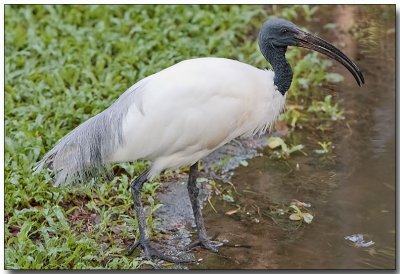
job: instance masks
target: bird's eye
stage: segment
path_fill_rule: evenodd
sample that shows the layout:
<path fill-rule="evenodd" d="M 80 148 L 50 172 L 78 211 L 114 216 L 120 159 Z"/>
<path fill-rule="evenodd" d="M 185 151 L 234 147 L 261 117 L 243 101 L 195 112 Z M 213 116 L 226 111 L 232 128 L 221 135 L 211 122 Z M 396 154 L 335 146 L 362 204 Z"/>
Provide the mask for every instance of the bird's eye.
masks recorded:
<path fill-rule="evenodd" d="M 288 32 L 289 31 L 285 28 L 284 28 L 282 29 L 281 30 L 282 35 L 283 34 Z"/>

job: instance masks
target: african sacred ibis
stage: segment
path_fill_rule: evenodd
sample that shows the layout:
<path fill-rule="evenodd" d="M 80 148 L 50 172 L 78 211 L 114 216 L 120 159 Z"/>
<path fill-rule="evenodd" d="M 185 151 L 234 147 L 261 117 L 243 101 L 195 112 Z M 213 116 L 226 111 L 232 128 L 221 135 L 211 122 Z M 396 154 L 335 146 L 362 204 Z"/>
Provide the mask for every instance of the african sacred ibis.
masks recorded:
<path fill-rule="evenodd" d="M 338 61 L 350 71 L 360 86 L 364 81 L 361 71 L 346 55 L 329 43 L 309 33 L 303 31 L 292 23 L 282 19 L 273 18 L 265 22 L 259 34 L 259 47 L 265 59 L 271 63 L 273 70 L 262 70 L 237 61 L 221 58 L 202 58 L 186 60 L 145 78 L 135 84 L 126 91 L 107 109 L 83 123 L 60 140 L 53 149 L 46 154 L 36 168 L 37 172 L 47 166 L 56 174 L 55 185 L 84 179 L 108 164 L 145 159 L 152 161 L 151 167 L 131 182 L 131 190 L 139 225 L 140 237 L 130 249 L 131 253 L 138 245 L 144 250 L 146 258 L 157 257 L 165 260 L 179 261 L 166 256 L 154 248 L 149 239 L 140 194 L 142 185 L 166 169 L 172 169 L 184 166 L 191 166 L 187 186 L 192 206 L 200 244 L 211 251 L 216 251 L 218 245 L 208 239 L 205 229 L 198 199 L 198 190 L 196 186 L 197 162 L 208 154 L 237 137 L 262 132 L 274 122 L 284 107 L 286 94 L 292 82 L 292 70 L 284 55 L 288 46 L 296 46 L 308 48 L 324 54 Z"/>

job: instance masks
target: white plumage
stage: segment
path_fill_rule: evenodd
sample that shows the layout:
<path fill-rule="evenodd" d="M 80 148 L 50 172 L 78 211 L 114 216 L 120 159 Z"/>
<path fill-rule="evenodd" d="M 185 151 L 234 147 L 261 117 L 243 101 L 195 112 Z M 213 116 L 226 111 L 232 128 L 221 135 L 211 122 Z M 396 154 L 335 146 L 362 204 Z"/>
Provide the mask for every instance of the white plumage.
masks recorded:
<path fill-rule="evenodd" d="M 264 132 L 276 119 L 284 107 L 285 96 L 280 93 L 274 83 L 274 72 L 270 70 L 262 70 L 238 61 L 222 58 L 197 58 L 183 61 L 139 81 L 122 94 L 110 107 L 83 123 L 59 141 L 55 147 L 45 155 L 37 167 L 38 172 L 45 166 L 49 166 L 56 174 L 55 185 L 85 180 L 87 175 L 92 176 L 108 164 L 122 162 L 131 162 L 140 159 L 153 161 L 147 177 L 152 179 L 165 169 L 173 169 L 194 164 L 219 147 L 235 138 Z"/>
<path fill-rule="evenodd" d="M 122 123 L 122 134 L 124 141 L 109 158 L 110 162 L 134 161 L 138 159 L 147 159 L 153 162 L 150 172 L 148 177 L 154 177 L 166 168 L 176 168 L 193 164 L 224 144 L 239 136 L 254 134 L 265 130 L 278 116 L 284 105 L 285 97 L 277 91 L 273 80 L 274 72 L 269 70 L 261 70 L 246 64 L 233 60 L 221 58 L 199 58 L 181 62 L 146 78 L 134 85 L 121 97 L 131 102 Z M 110 107 L 119 108 L 118 103 Z"/>

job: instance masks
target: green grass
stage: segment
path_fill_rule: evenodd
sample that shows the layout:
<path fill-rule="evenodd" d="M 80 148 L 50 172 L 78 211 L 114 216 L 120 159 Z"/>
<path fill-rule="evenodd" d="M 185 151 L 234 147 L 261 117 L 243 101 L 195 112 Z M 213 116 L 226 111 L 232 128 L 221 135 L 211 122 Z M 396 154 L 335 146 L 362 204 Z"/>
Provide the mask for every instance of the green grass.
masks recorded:
<path fill-rule="evenodd" d="M 259 52 L 256 39 L 259 28 L 270 13 L 290 20 L 309 17 L 314 11 L 306 6 L 282 6 L 266 7 L 254 5 L 227 6 L 193 5 L 99 6 L 53 5 L 15 6 L 6 5 L 5 10 L 5 130 L 5 264 L 7 269 L 80 269 L 97 268 L 130 269 L 139 268 L 147 262 L 138 257 L 125 257 L 124 252 L 126 247 L 133 242 L 138 233 L 130 194 L 127 189 L 130 179 L 145 169 L 148 163 L 123 164 L 116 166 L 119 175 L 110 180 L 99 180 L 75 188 L 67 187 L 58 188 L 52 187 L 51 175 L 44 172 L 38 175 L 32 175 L 32 169 L 37 161 L 63 136 L 84 121 L 108 107 L 127 88 L 140 79 L 185 59 L 204 56 L 217 56 L 235 59 L 260 67 L 266 67 L 267 63 Z M 309 95 L 316 94 L 322 82 L 328 79 L 326 71 L 330 62 L 313 53 L 307 53 L 306 58 L 302 59 L 305 52 L 298 49 L 291 49 L 288 54 L 291 64 L 297 62 L 294 72 L 294 84 L 291 89 L 290 101 L 307 105 Z M 153 202 L 158 182 L 152 182 L 146 188 L 144 201 L 154 209 L 158 205 Z M 283 117 L 295 129 L 297 121 Z"/>

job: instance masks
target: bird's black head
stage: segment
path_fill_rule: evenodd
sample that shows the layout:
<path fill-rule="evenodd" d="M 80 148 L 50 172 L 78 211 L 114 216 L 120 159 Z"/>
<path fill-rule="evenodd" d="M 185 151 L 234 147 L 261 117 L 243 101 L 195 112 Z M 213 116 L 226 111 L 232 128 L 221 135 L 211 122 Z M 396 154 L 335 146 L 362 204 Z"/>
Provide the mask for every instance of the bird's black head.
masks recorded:
<path fill-rule="evenodd" d="M 353 75 L 359 85 L 364 84 L 364 78 L 359 68 L 347 56 L 334 46 L 320 38 L 304 31 L 303 31 L 294 24 L 286 20 L 278 18 L 273 18 L 266 21 L 262 27 L 259 34 L 259 44 L 261 51 L 267 60 L 274 66 L 274 62 L 279 68 L 279 56 L 282 56 L 282 53 L 286 52 L 287 46 L 298 46 L 314 50 L 326 55 L 331 58 L 336 60 L 346 67 Z"/>
<path fill-rule="evenodd" d="M 273 47 L 283 47 L 292 46 L 296 45 L 296 41 L 295 34 L 297 34 L 299 29 L 296 25 L 286 20 L 278 18 L 272 18 L 264 23 L 259 35 L 259 39 L 260 43 L 266 43 Z"/>

